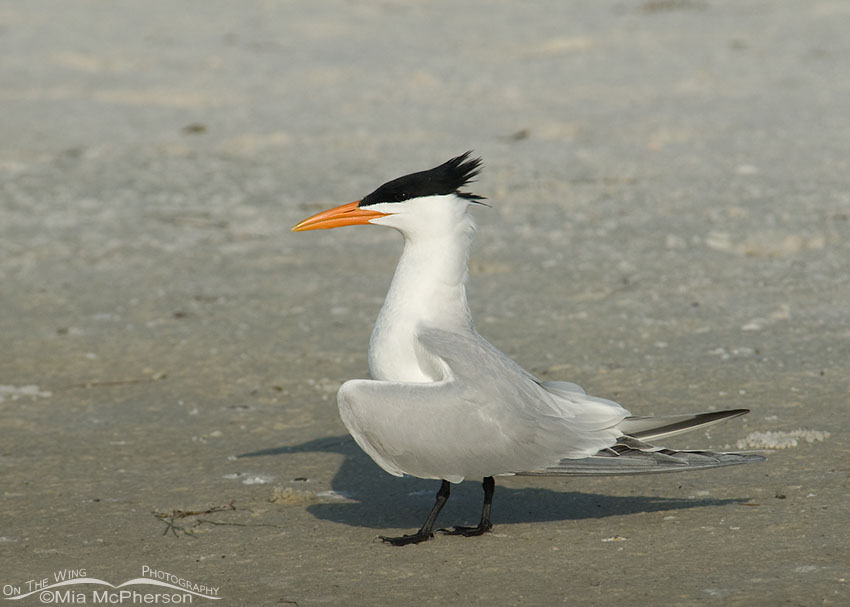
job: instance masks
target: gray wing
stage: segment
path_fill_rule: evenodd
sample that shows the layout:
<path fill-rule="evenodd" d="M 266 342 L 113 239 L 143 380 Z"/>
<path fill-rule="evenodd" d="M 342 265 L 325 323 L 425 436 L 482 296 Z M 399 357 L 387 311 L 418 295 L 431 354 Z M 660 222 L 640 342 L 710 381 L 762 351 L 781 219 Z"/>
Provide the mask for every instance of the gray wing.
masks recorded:
<path fill-rule="evenodd" d="M 587 457 L 615 444 L 622 433 L 615 427 L 630 414 L 616 403 L 586 395 L 578 390 L 550 390 L 475 333 L 461 335 L 435 329 L 422 328 L 418 334 L 420 358 L 428 369 L 442 369 L 442 380 L 429 383 L 354 380 L 344 383 L 337 394 L 341 418 L 360 446 L 383 468 L 393 474 L 405 473 L 424 478 L 440 478 L 456 482 L 465 478 L 483 477 L 548 466 L 565 457 Z"/>
<path fill-rule="evenodd" d="M 418 333 L 419 341 L 425 353 L 436 358 L 445 366 L 447 375 L 488 404 L 489 409 L 496 410 L 510 422 L 516 422 L 520 419 L 550 431 L 562 450 L 562 457 L 581 457 L 613 444 L 621 432 L 617 426 L 631 414 L 614 401 L 588 395 L 577 385 L 565 382 L 541 382 L 477 334 L 459 334 L 432 328 L 421 328 Z"/>

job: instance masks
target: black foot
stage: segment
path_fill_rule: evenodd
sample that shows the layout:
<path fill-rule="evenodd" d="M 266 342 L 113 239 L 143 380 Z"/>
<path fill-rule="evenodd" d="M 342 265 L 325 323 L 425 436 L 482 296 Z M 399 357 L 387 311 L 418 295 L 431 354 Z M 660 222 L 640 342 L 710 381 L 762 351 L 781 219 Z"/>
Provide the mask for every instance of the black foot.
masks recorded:
<path fill-rule="evenodd" d="M 447 535 L 461 535 L 465 537 L 473 537 L 482 535 L 492 530 L 493 526 L 491 523 L 487 522 L 474 527 L 456 526 L 449 529 L 439 529 L 440 532 Z"/>
<path fill-rule="evenodd" d="M 433 527 L 436 519 L 440 511 L 450 495 L 450 484 L 447 480 L 442 480 L 440 489 L 437 493 L 435 503 L 431 511 L 419 531 L 414 534 L 405 535 L 398 537 L 379 536 L 381 540 L 389 544 L 397 546 L 402 546 L 410 544 L 417 544 L 434 538 Z"/>
<path fill-rule="evenodd" d="M 434 533 L 424 533 L 421 531 L 414 534 L 410 534 L 397 537 L 378 536 L 382 541 L 395 546 L 402 546 L 410 544 L 417 544 L 434 538 Z"/>

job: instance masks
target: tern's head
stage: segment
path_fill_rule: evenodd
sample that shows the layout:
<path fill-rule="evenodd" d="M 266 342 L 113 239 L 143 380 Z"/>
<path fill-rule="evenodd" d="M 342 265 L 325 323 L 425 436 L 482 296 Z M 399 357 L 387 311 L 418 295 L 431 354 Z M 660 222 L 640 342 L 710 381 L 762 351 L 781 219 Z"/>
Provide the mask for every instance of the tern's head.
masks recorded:
<path fill-rule="evenodd" d="M 445 232 L 463 222 L 468 204 L 479 203 L 484 197 L 459 190 L 467 184 L 480 172 L 481 158 L 469 159 L 470 151 L 431 169 L 406 175 L 385 183 L 368 195 L 357 201 L 324 211 L 304 220 L 292 228 L 293 231 L 334 228 L 349 225 L 373 224 L 393 227 L 407 236 L 421 234 Z"/>

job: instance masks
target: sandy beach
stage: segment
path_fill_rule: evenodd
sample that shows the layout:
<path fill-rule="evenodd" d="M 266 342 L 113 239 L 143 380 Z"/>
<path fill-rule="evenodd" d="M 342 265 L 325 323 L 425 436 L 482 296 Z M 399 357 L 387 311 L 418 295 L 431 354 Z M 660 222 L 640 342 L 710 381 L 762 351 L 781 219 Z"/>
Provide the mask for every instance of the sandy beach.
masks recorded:
<path fill-rule="evenodd" d="M 197 605 L 567 605 L 746 606 L 850 604 L 847 531 L 850 478 L 850 273 L 849 6 L 839 1 L 432 2 L 29 1 L 0 3 L 0 589 L 8 604 L 149 604 L 145 594 Z M 349 378 L 367 377 L 368 339 L 402 246 L 392 230 L 364 228 L 293 234 L 290 226 L 319 210 L 358 199 L 390 178 L 434 166 L 468 149 L 485 160 L 474 190 L 491 206 L 478 208 L 468 296 L 479 333 L 541 379 L 572 381 L 643 416 L 749 407 L 748 416 L 669 440 L 670 447 L 765 450 L 768 462 L 697 473 L 615 478 L 499 478 L 493 508 L 494 532 L 479 538 L 447 537 L 396 549 L 376 538 L 415 530 L 431 506 L 438 482 L 386 475 L 353 443 L 338 416 L 335 391 Z M 478 481 L 458 485 L 439 520 L 442 525 L 477 523 L 482 492 Z"/>

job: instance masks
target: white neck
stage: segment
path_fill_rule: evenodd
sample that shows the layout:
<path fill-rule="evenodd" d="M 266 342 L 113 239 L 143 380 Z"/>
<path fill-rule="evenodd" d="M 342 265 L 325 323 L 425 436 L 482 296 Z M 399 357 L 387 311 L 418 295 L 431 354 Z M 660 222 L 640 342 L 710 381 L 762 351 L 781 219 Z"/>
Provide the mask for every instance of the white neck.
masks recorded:
<path fill-rule="evenodd" d="M 471 239 L 475 226 L 470 216 L 464 214 L 462 221 L 452 224 L 451 229 L 423 234 L 404 233 L 405 245 L 388 293 L 372 334 L 369 351 L 369 365 L 372 378 L 389 381 L 427 382 L 438 380 L 437 371 L 431 368 L 417 356 L 416 333 L 418 327 L 425 326 L 455 332 L 470 332 L 474 330 L 467 301 L 465 284 L 468 276 L 468 262 Z"/>

